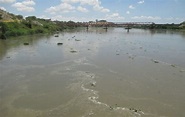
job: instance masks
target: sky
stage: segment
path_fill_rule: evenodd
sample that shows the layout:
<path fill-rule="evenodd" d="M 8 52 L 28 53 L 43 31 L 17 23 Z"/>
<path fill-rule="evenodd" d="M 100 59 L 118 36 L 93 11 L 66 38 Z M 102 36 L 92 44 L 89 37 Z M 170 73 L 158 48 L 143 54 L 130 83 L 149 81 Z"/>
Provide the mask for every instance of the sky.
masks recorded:
<path fill-rule="evenodd" d="M 99 20 L 106 20 L 110 22 L 143 22 L 166 23 L 180 23 L 185 21 L 185 0 L 0 0 L 0 9 L 4 10 L 11 13 L 18 15 L 23 15 L 24 17 L 31 16 L 35 16 L 41 18 L 56 20 L 63 21 L 69 21 L 71 20 L 77 22 L 83 22 Z"/>

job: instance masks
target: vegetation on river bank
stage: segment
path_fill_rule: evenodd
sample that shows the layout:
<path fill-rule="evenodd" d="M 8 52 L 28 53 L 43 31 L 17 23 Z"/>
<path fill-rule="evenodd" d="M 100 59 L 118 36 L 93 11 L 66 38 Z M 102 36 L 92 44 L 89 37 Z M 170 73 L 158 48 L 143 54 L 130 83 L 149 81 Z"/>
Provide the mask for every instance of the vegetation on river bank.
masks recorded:
<path fill-rule="evenodd" d="M 148 29 L 161 29 L 174 30 L 185 30 L 185 21 L 179 24 L 173 24 L 175 23 L 169 24 L 156 24 L 154 23 L 150 25 L 145 25 L 135 26 L 135 28 Z"/>
<path fill-rule="evenodd" d="M 15 15 L 7 12 L 0 9 L 0 39 L 5 39 L 12 36 L 28 35 L 40 33 L 52 33 L 58 31 L 60 31 L 64 29 L 69 29 L 77 27 L 77 23 L 76 23 L 72 21 L 65 22 L 61 21 L 52 21 L 49 19 L 36 18 L 35 16 L 29 16 L 24 19 L 23 16 L 19 15 Z M 79 23 L 78 24 L 79 26 Z"/>

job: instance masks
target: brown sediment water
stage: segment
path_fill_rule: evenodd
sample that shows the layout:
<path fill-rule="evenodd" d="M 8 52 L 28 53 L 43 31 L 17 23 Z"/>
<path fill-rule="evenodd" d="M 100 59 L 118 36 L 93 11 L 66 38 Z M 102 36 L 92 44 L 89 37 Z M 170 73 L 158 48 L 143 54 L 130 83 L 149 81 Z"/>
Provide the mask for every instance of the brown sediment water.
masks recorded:
<path fill-rule="evenodd" d="M 106 31 L 101 28 L 93 28 L 91 26 L 87 32 L 85 28 L 77 29 L 72 31 L 60 32 L 58 38 L 53 35 L 40 35 L 15 37 L 5 40 L 0 40 L 0 117 L 88 117 L 165 117 L 181 117 L 185 116 L 184 107 L 185 109 L 185 95 L 184 91 L 185 87 L 185 33 L 181 32 L 158 30 L 149 30 L 131 29 L 128 34 L 123 28 L 110 28 Z M 58 46 L 59 42 L 62 45 Z M 24 43 L 28 43 L 26 46 Z"/>

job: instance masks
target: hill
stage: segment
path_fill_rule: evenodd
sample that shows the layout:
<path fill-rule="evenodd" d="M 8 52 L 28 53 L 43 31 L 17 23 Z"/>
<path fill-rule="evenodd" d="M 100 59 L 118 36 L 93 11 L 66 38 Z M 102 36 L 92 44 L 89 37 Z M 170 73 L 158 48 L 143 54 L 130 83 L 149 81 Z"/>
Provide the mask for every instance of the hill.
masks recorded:
<path fill-rule="evenodd" d="M 18 21 L 24 18 L 22 17 L 24 16 L 19 15 L 15 15 L 11 13 L 5 11 L 1 9 L 0 10 L 0 22 L 11 22 Z"/>
<path fill-rule="evenodd" d="M 57 31 L 60 31 L 67 28 L 72 28 L 77 27 L 77 23 L 76 23 L 72 21 L 67 22 L 57 21 L 52 21 L 49 19 L 44 19 L 38 18 L 34 16 L 29 16 L 24 19 L 23 16 L 19 15 L 15 15 L 11 13 L 9 13 L 0 9 L 0 39 L 5 39 L 11 36 L 29 35 L 33 34 L 42 33 L 49 33 Z"/>

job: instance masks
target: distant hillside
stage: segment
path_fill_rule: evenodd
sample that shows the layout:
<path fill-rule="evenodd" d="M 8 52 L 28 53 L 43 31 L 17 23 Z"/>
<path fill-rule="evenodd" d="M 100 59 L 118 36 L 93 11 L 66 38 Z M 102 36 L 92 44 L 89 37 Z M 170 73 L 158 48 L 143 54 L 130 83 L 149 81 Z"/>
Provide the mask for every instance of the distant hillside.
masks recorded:
<path fill-rule="evenodd" d="M 23 19 L 23 16 L 19 15 L 15 15 L 13 14 L 0 9 L 0 22 L 10 22 L 19 21 Z"/>
<path fill-rule="evenodd" d="M 185 21 L 179 24 L 181 25 L 178 27 L 185 28 Z"/>
<path fill-rule="evenodd" d="M 65 22 L 61 21 L 51 21 L 51 19 L 44 19 L 38 18 L 34 16 L 29 16 L 24 19 L 22 15 L 15 15 L 11 13 L 9 13 L 0 9 L 0 39 L 7 39 L 8 37 L 15 36 L 26 35 L 30 35 L 40 33 L 50 33 L 63 30 L 64 29 L 68 29 L 75 28 L 82 25 L 81 23 L 76 23 L 72 21 Z"/>
<path fill-rule="evenodd" d="M 36 18 L 35 16 L 30 16 L 25 18 L 24 20 L 22 15 L 15 15 L 11 13 L 9 13 L 0 9 L 0 39 L 5 39 L 11 36 L 29 35 L 31 34 L 42 33 L 48 33 L 53 32 L 57 30 L 61 30 L 61 28 L 57 25 L 54 22 L 43 19 Z"/>

